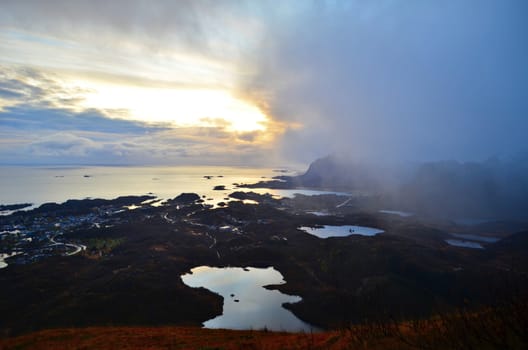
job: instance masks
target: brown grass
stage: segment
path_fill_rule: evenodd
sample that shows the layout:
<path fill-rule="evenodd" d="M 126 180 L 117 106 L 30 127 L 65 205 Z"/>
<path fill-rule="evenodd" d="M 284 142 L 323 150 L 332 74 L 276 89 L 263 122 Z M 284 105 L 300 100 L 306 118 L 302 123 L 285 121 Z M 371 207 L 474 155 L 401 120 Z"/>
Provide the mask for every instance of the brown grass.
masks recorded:
<path fill-rule="evenodd" d="M 402 322 L 375 322 L 351 326 L 345 329 L 320 333 L 291 333 L 260 331 L 244 331 L 204 329 L 195 327 L 94 327 L 45 330 L 14 337 L 0 339 L 0 350 L 20 349 L 148 349 L 152 350 L 163 349 L 237 350 L 242 349 L 274 350 L 281 349 L 327 349 L 334 350 L 357 349 L 388 350 L 435 349 L 528 349 L 528 303 L 523 299 L 514 303 L 494 308 L 484 308 L 478 311 L 470 311 L 459 310 L 452 313 L 435 316 L 427 320 L 417 320 Z"/>
<path fill-rule="evenodd" d="M 193 327 L 91 327 L 87 328 L 46 330 L 12 338 L 0 339 L 0 349 L 97 349 L 165 349 L 222 349 L 226 350 L 251 349 L 337 349 L 339 341 L 335 342 L 337 333 L 302 334 L 280 333 L 261 331 L 241 331 L 204 329 Z"/>

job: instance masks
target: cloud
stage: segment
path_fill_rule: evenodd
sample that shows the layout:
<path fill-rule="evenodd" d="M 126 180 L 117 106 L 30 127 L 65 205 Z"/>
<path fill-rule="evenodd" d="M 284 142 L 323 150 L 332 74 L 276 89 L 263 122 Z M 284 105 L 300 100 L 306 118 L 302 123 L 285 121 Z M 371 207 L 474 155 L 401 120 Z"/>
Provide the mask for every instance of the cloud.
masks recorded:
<path fill-rule="evenodd" d="M 0 98 L 7 99 L 16 99 L 24 97 L 25 96 L 21 93 L 7 88 L 0 88 Z"/>
<path fill-rule="evenodd" d="M 160 128 L 127 121 L 107 119 L 97 113 L 91 114 L 86 112 L 77 114 L 70 111 L 34 109 L 18 115 L 13 115 L 10 110 L 0 113 L 0 164 L 96 164 L 143 165 L 152 164 L 157 165 L 192 164 L 201 165 L 205 164 L 260 165 L 270 162 L 270 145 L 259 143 L 257 132 L 250 135 L 231 133 L 222 128 L 206 127 Z"/>
<path fill-rule="evenodd" d="M 74 130 L 89 131 L 122 134 L 140 134 L 164 129 L 164 126 L 151 125 L 135 121 L 131 121 L 119 119 L 111 119 L 107 117 L 100 111 L 94 109 L 84 110 L 77 112 L 73 110 L 57 108 L 47 108 L 28 106 L 17 106 L 15 107 L 7 107 L 0 114 L 0 126 L 6 128 L 10 128 L 32 132 L 36 132 L 44 130 Z"/>
<path fill-rule="evenodd" d="M 260 6 L 244 1 L 233 3 L 203 0 L 193 1 L 160 1 L 148 2 L 139 0 L 121 1 L 50 1 L 45 4 L 39 1 L 7 1 L 3 2 L 0 17 L 0 50 L 8 53 L 0 58 L 0 105 L 0 134 L 8 140 L 0 145 L 0 161 L 5 163 L 20 162 L 94 162 L 155 163 L 168 164 L 177 162 L 220 163 L 262 162 L 264 154 L 270 155 L 269 136 L 262 132 L 229 132 L 230 122 L 214 117 L 203 128 L 137 122 L 109 117 L 119 117 L 118 110 L 83 109 L 83 100 L 90 92 L 76 87 L 71 82 L 77 79 L 131 87 L 136 86 L 151 88 L 186 88 L 230 91 L 240 77 L 249 73 L 244 71 L 244 57 L 257 45 L 262 24 L 257 13 Z M 69 142 L 58 142 L 62 137 Z"/>
<path fill-rule="evenodd" d="M 242 88 L 260 99 L 277 121 L 301 124 L 300 128 L 291 128 L 285 133 L 280 146 L 283 153 L 294 159 L 308 160 L 333 152 L 349 153 L 352 157 L 376 160 L 481 159 L 494 154 L 503 155 L 527 149 L 524 132 L 528 129 L 528 93 L 525 87 L 528 83 L 528 43 L 525 39 L 528 27 L 525 17 L 528 12 L 526 1 L 486 1 L 432 1 L 320 2 L 275 15 L 269 22 L 266 39 L 254 59 L 256 75 Z"/>
<path fill-rule="evenodd" d="M 235 67 L 256 44 L 261 27 L 253 10 L 254 4 L 245 1 L 231 2 L 206 0 L 156 1 L 134 0 L 122 0 L 110 1 L 96 0 L 88 2 L 76 0 L 71 1 L 57 0 L 43 2 L 38 0 L 18 1 L 2 1 L 2 10 L 0 14 L 0 50 L 6 50 L 10 55 L 0 57 L 0 61 L 60 69 L 69 69 L 152 79 L 177 81 L 183 84 L 224 84 L 237 74 Z"/>
<path fill-rule="evenodd" d="M 35 121 L 36 126 L 26 120 L 22 123 L 7 125 L 2 121 L 0 113 L 0 164 L 130 164 L 134 165 L 161 164 L 172 165 L 179 164 L 256 165 L 269 164 L 271 159 L 269 145 L 258 143 L 254 134 L 251 141 L 239 139 L 239 135 L 231 133 L 219 128 L 207 127 L 187 127 L 167 129 L 160 128 L 142 129 L 138 126 L 120 126 L 121 121 L 109 121 L 107 126 L 98 124 L 93 127 L 84 127 L 82 123 L 68 127 L 55 127 L 55 124 L 60 126 L 62 122 L 48 118 L 53 128 L 43 128 L 39 125 L 40 121 Z M 86 125 L 91 124 L 88 118 Z"/>
<path fill-rule="evenodd" d="M 79 106 L 85 91 L 74 86 L 63 84 L 55 75 L 43 73 L 35 69 L 12 69 L 4 67 L 0 76 L 0 87 L 12 93 L 0 98 L 4 105 L 0 112 L 0 163 L 5 164 L 260 164 L 270 160 L 270 144 L 265 142 L 268 135 L 264 132 L 239 133 L 228 131 L 231 123 L 218 119 L 208 120 L 209 127 L 179 127 L 121 119 L 109 118 L 105 110 L 91 109 L 84 109 Z"/>
<path fill-rule="evenodd" d="M 62 132 L 105 144 L 104 150 L 129 161 L 176 162 L 202 156 L 204 162 L 231 159 L 235 162 L 262 160 L 266 153 L 273 162 L 280 155 L 290 160 L 307 162 L 332 152 L 348 153 L 355 158 L 386 160 L 480 159 L 527 149 L 524 135 L 527 125 L 528 43 L 525 39 L 527 4 L 521 0 L 499 2 L 491 0 L 447 1 L 293 1 L 231 2 L 202 0 L 164 1 L 121 0 L 113 1 L 20 1 L 4 0 L 0 14 L 0 51 L 5 52 L 0 61 L 9 66 L 19 65 L 14 73 L 2 68 L 0 76 L 0 133 L 20 136 L 17 145 L 36 142 L 35 137 L 21 134 L 23 130 L 38 133 L 38 139 Z M 221 120 L 211 120 L 210 128 L 181 128 L 170 130 L 164 126 L 110 119 L 108 111 L 99 109 L 87 110 L 78 107 L 86 91 L 61 82 L 59 74 L 151 87 L 188 87 L 224 89 L 257 102 L 274 120 L 266 126 L 273 131 L 268 133 L 227 133 Z M 107 153 L 85 152 L 87 158 L 97 153 L 104 161 Z M 48 71 L 61 72 L 55 77 Z M 114 141 L 105 138 L 113 134 Z"/>
<path fill-rule="evenodd" d="M 45 137 L 35 142 L 30 145 L 30 152 L 37 156 L 60 156 L 58 157 L 67 156 L 74 156 L 81 157 L 86 155 L 95 151 L 99 151 L 102 147 L 101 145 L 87 138 L 75 136 L 75 135 L 67 133 L 60 133 Z"/>
<path fill-rule="evenodd" d="M 203 38 L 203 30 L 197 17 L 198 2 L 192 1 L 163 1 L 155 3 L 143 1 L 114 1 L 110 2 L 97 0 L 88 3 L 84 1 L 49 1 L 45 3 L 35 0 L 21 1 L 13 1 L 5 0 L 3 4 L 3 9 L 1 18 L 4 23 L 29 29 L 34 32 L 44 32 L 51 37 L 79 39 L 92 39 L 97 36 L 101 39 L 113 39 L 127 35 L 134 37 L 155 38 L 156 35 L 169 35 L 172 29 L 181 29 L 173 33 L 175 37 L 192 41 L 196 38 Z M 213 13 L 214 3 L 209 3 L 210 11 Z M 94 33 L 86 29 L 95 29 Z"/>
<path fill-rule="evenodd" d="M 262 162 L 265 156 L 269 159 L 267 145 L 259 141 L 263 136 L 261 132 L 249 133 L 234 133 L 228 131 L 230 124 L 221 120 L 210 120 L 210 127 L 175 127 L 160 123 L 149 123 L 108 117 L 106 110 L 84 109 L 78 105 L 85 91 L 74 86 L 64 84 L 54 75 L 41 72 L 35 69 L 14 69 L 3 67 L 0 76 L 0 89 L 10 92 L 0 96 L 0 137 L 0 164 L 7 164 L 249 164 Z M 238 146 L 244 144 L 243 149 Z"/>
<path fill-rule="evenodd" d="M 100 132 L 119 134 L 139 134 L 165 129 L 162 124 L 148 124 L 136 121 L 109 118 L 105 110 L 91 109 L 84 109 L 79 106 L 88 90 L 73 86 L 69 86 L 63 83 L 54 75 L 46 74 L 30 68 L 20 68 L 16 69 L 0 66 L 0 107 L 0 127 L 20 131 L 36 132 L 47 130 L 70 130 Z"/>
<path fill-rule="evenodd" d="M 79 100 L 82 100 L 83 96 L 88 90 L 77 87 L 68 86 L 56 76 L 53 74 L 46 74 L 36 69 L 28 67 L 11 67 L 4 65 L 0 65 L 0 100 L 4 105 L 13 106 L 24 104 L 25 105 L 56 108 L 73 108 Z"/>

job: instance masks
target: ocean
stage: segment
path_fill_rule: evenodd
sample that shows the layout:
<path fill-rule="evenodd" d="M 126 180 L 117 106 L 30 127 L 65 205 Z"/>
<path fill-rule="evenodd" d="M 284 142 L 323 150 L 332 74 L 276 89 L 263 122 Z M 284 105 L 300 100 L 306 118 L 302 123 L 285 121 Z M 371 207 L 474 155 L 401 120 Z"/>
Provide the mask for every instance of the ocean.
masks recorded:
<path fill-rule="evenodd" d="M 184 192 L 193 192 L 205 197 L 207 203 L 214 204 L 227 198 L 228 194 L 238 190 L 248 191 L 249 189 L 237 189 L 234 184 L 249 183 L 255 183 L 279 175 L 294 175 L 299 173 L 295 170 L 285 170 L 280 172 L 270 168 L 230 167 L 208 166 L 136 167 L 87 166 L 85 167 L 0 167 L 0 204 L 32 203 L 36 207 L 47 202 L 61 203 L 69 199 L 101 198 L 110 199 L 126 195 L 140 195 L 151 194 L 161 199 L 173 198 Z M 291 196 L 295 193 L 312 194 L 327 193 L 323 191 L 250 189 L 258 193 L 269 193 L 279 196 Z M 226 190 L 216 191 L 213 188 L 224 184 Z"/>

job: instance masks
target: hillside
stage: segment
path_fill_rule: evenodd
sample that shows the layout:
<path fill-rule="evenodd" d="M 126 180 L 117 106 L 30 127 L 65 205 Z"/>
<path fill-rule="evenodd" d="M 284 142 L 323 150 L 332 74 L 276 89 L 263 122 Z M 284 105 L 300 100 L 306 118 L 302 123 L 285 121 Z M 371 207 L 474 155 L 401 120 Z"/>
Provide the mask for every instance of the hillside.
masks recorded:
<path fill-rule="evenodd" d="M 39 331 L 11 338 L 0 338 L 0 349 L 9 350 L 38 349 L 42 350 L 61 349 L 98 349 L 102 350 L 125 349 L 148 349 L 152 350 L 171 349 L 211 349 L 221 350 L 258 349 L 276 350 L 325 349 L 334 350 L 357 349 L 381 350 L 442 349 L 525 349 L 528 344 L 528 337 L 525 330 L 528 314 L 528 305 L 525 299 L 514 303 L 504 304 L 499 308 L 489 309 L 482 309 L 478 312 L 467 312 L 462 310 L 449 314 L 438 315 L 426 320 L 416 320 L 403 323 L 368 323 L 322 333 L 291 333 L 260 331 L 242 331 L 205 329 L 194 327 L 99 327 L 56 329 Z"/>

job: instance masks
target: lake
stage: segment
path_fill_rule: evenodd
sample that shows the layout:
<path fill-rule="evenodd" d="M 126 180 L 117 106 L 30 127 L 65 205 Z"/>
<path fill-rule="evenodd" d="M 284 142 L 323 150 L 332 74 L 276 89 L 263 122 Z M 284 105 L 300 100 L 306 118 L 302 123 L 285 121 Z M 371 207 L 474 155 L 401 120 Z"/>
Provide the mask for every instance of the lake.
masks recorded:
<path fill-rule="evenodd" d="M 302 321 L 287 309 L 283 308 L 281 304 L 298 302 L 302 299 L 297 296 L 286 295 L 276 290 L 269 290 L 262 287 L 273 284 L 286 284 L 281 273 L 271 267 L 265 268 L 254 268 L 228 267 L 224 268 L 201 266 L 192 269 L 190 274 L 185 274 L 181 276 L 183 282 L 188 286 L 195 288 L 202 287 L 220 295 L 224 298 L 223 309 L 223 314 L 204 323 L 205 328 L 215 328 L 245 330 L 254 330 L 265 329 L 277 331 L 297 332 L 301 331 L 308 332 L 315 331 L 316 328 Z"/>
<path fill-rule="evenodd" d="M 305 226 L 298 228 L 312 235 L 316 236 L 320 238 L 339 237 L 346 237 L 352 235 L 374 236 L 385 231 L 377 228 L 353 225 L 333 226 L 329 225 L 325 225 L 321 227 L 309 227 Z"/>

